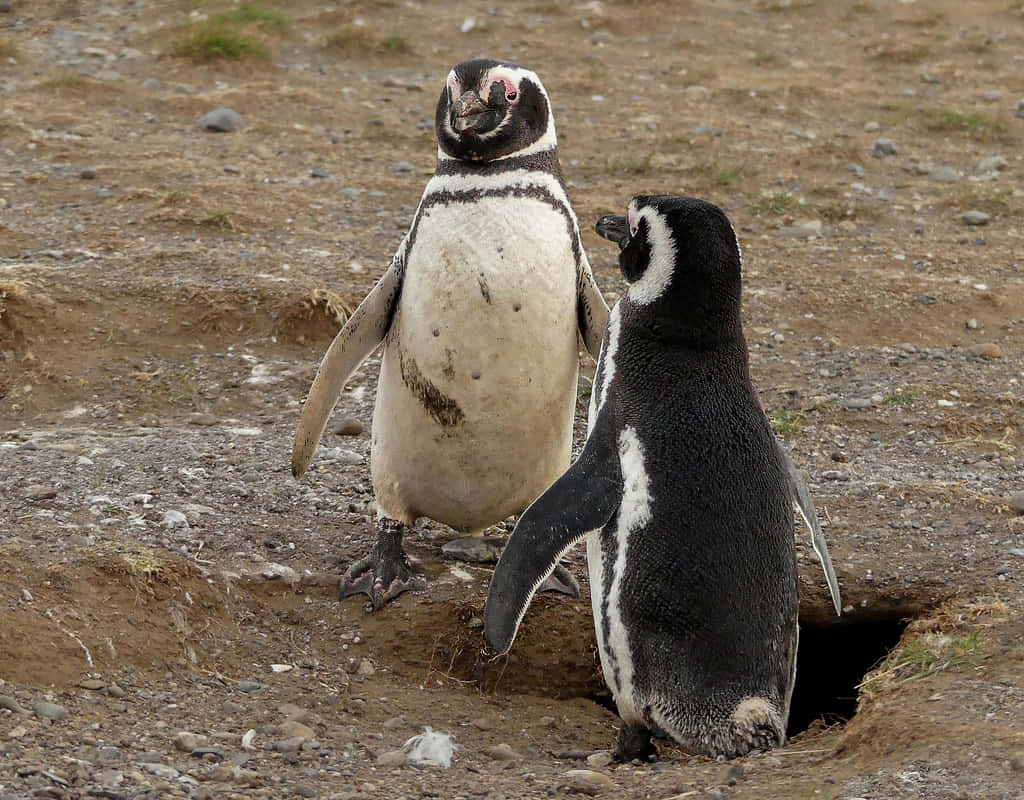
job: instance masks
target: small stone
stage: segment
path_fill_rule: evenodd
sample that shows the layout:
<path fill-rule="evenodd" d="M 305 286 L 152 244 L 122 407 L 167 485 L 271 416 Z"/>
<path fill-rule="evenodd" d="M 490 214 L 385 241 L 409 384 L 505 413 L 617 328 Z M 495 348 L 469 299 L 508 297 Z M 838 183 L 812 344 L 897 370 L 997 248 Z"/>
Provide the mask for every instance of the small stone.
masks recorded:
<path fill-rule="evenodd" d="M 688 99 L 695 101 L 705 100 L 711 95 L 711 91 L 707 87 L 700 85 L 690 85 L 685 88 L 684 92 Z"/>
<path fill-rule="evenodd" d="M 25 492 L 25 498 L 32 502 L 36 502 L 48 500 L 56 498 L 58 493 L 57 489 L 51 486 L 33 485 L 27 488 Z"/>
<path fill-rule="evenodd" d="M 394 717 L 385 721 L 382 725 L 383 728 L 387 730 L 393 730 L 404 727 L 407 725 L 406 721 L 401 717 Z"/>
<path fill-rule="evenodd" d="M 872 120 L 864 123 L 863 130 L 866 132 L 877 132 L 881 128 L 880 124 L 876 121 Z"/>
<path fill-rule="evenodd" d="M 470 724 L 479 730 L 484 731 L 492 730 L 494 726 L 491 720 L 484 718 L 479 718 L 472 720 Z"/>
<path fill-rule="evenodd" d="M 406 161 L 400 161 L 392 164 L 391 169 L 393 173 L 409 173 L 415 171 L 415 166 L 412 162 Z"/>
<path fill-rule="evenodd" d="M 0 695 L 0 709 L 5 709 L 17 714 L 26 714 L 27 712 L 24 708 L 20 706 L 16 699 L 10 696 Z"/>
<path fill-rule="evenodd" d="M 986 213 L 978 210 L 969 210 L 960 215 L 961 221 L 970 226 L 982 226 L 988 224 L 991 216 Z"/>
<path fill-rule="evenodd" d="M 142 83 L 142 87 L 148 89 L 153 90 L 162 88 L 162 85 L 160 81 L 154 78 L 146 78 Z"/>
<path fill-rule="evenodd" d="M 797 220 L 791 225 L 779 230 L 780 235 L 793 238 L 809 238 L 822 236 L 823 224 L 821 220 Z"/>
<path fill-rule="evenodd" d="M 998 359 L 1003 357 L 1003 352 L 1001 348 L 998 344 L 989 342 L 990 343 L 981 343 L 973 345 L 968 348 L 968 352 L 974 356 L 986 359 Z"/>
<path fill-rule="evenodd" d="M 175 510 L 167 510 L 163 515 L 160 523 L 162 527 L 169 529 L 183 528 L 186 529 L 190 528 L 187 518 L 182 512 Z"/>
<path fill-rule="evenodd" d="M 236 112 L 229 108 L 221 107 L 207 113 L 196 124 L 203 130 L 214 132 L 232 132 L 245 127 L 244 119 Z"/>
<path fill-rule="evenodd" d="M 79 172 L 79 177 L 84 180 L 92 180 L 97 177 L 97 173 L 95 169 L 91 168 L 84 168 Z"/>
<path fill-rule="evenodd" d="M 399 749 L 385 752 L 377 756 L 377 766 L 382 767 L 397 767 L 404 766 L 407 762 L 408 758 L 404 750 Z"/>
<path fill-rule="evenodd" d="M 1011 509 L 1018 515 L 1024 515 L 1024 491 L 1021 491 L 1014 494 L 1009 498 L 1008 503 Z"/>
<path fill-rule="evenodd" d="M 304 740 L 298 737 L 291 737 L 275 742 L 274 746 L 274 750 L 281 753 L 295 753 L 299 751 Z"/>
<path fill-rule="evenodd" d="M 375 669 L 373 664 L 369 659 L 363 658 L 360 662 L 356 673 L 361 676 L 368 677 L 375 674 Z"/>
<path fill-rule="evenodd" d="M 116 684 L 112 684 L 106 687 L 106 693 L 111 696 L 117 698 L 124 698 L 126 694 L 125 690 Z"/>
<path fill-rule="evenodd" d="M 287 720 L 278 726 L 279 733 L 288 738 L 297 738 L 303 741 L 312 740 L 315 736 L 315 731 L 308 726 L 300 722 L 293 720 Z"/>
<path fill-rule="evenodd" d="M 240 680 L 236 686 L 239 691 L 246 693 L 256 693 L 264 688 L 263 684 L 253 680 Z"/>
<path fill-rule="evenodd" d="M 744 776 L 745 771 L 743 766 L 739 764 L 732 764 L 727 769 L 724 776 L 724 782 L 730 785 L 734 785 L 740 781 Z"/>
<path fill-rule="evenodd" d="M 880 138 L 874 142 L 872 154 L 877 158 L 883 158 L 892 155 L 896 155 L 898 151 L 893 140 L 886 138 Z"/>
<path fill-rule="evenodd" d="M 223 167 L 223 171 L 230 174 L 239 174 L 241 170 L 237 165 L 232 164 L 228 164 Z"/>
<path fill-rule="evenodd" d="M 1018 104 L 1016 111 L 1016 117 L 1024 119 L 1024 99 L 1021 99 Z"/>
<path fill-rule="evenodd" d="M 600 794 L 614 787 L 613 781 L 607 776 L 601 773 L 590 770 L 574 769 L 566 772 L 565 776 L 570 787 L 578 792 L 592 796 Z"/>
<path fill-rule="evenodd" d="M 845 398 L 840 400 L 840 406 L 849 409 L 864 409 L 872 407 L 873 403 L 869 398 Z"/>
<path fill-rule="evenodd" d="M 977 330 L 979 327 L 979 321 L 975 318 L 969 318 L 965 323 L 965 327 L 970 330 Z"/>
<path fill-rule="evenodd" d="M 167 780 L 175 780 L 180 776 L 180 772 L 175 768 L 165 764 L 144 762 L 139 764 L 142 769 L 160 778 Z"/>
<path fill-rule="evenodd" d="M 940 166 L 933 168 L 929 174 L 932 180 L 942 183 L 953 183 L 959 181 L 959 173 L 955 168 L 947 166 Z"/>
<path fill-rule="evenodd" d="M 315 798 L 317 795 L 317 790 L 311 786 L 303 785 L 295 785 L 292 790 L 295 794 L 305 798 Z"/>
<path fill-rule="evenodd" d="M 1016 772 L 1024 772 L 1024 750 L 1018 751 L 1010 758 L 1010 767 Z"/>
<path fill-rule="evenodd" d="M 537 722 L 543 727 L 555 727 L 556 723 L 556 719 L 552 716 L 542 716 Z"/>
<path fill-rule="evenodd" d="M 97 760 L 101 763 L 109 764 L 110 763 L 120 762 L 124 760 L 124 756 L 121 750 L 114 746 L 106 745 L 98 748 L 97 755 Z"/>
<path fill-rule="evenodd" d="M 865 169 L 859 164 L 851 162 L 845 165 L 844 169 L 852 173 L 856 177 L 860 179 L 865 177 Z"/>
<path fill-rule="evenodd" d="M 364 425 L 360 420 L 353 418 L 345 418 L 338 426 L 335 430 L 335 434 L 343 436 L 358 436 L 364 431 Z"/>
<path fill-rule="evenodd" d="M 1006 158 L 1000 155 L 996 155 L 983 159 L 978 165 L 978 172 L 983 174 L 985 173 L 1004 170 L 1008 166 L 1008 162 Z"/>
<path fill-rule="evenodd" d="M 602 750 L 589 755 L 586 760 L 588 766 L 596 769 L 609 766 L 613 760 L 613 756 L 611 752 L 606 750 Z"/>
<path fill-rule="evenodd" d="M 480 537 L 470 536 L 451 541 L 442 546 L 442 553 L 447 557 L 473 563 L 496 563 L 504 546 L 505 541 L 498 537 Z"/>
<path fill-rule="evenodd" d="M 983 95 L 983 99 L 987 102 L 995 102 L 1002 98 L 1002 92 L 998 90 L 992 90 L 986 91 Z"/>
<path fill-rule="evenodd" d="M 501 743 L 489 748 L 485 751 L 488 756 L 494 760 L 499 761 L 512 761 L 520 758 L 520 755 L 513 750 L 509 744 Z"/>
<path fill-rule="evenodd" d="M 179 731 L 173 738 L 173 743 L 176 748 L 183 752 L 189 753 L 201 747 L 205 747 L 208 743 L 208 739 L 205 735 L 197 734 L 186 731 Z"/>
<path fill-rule="evenodd" d="M 330 177 L 330 173 L 326 169 L 320 168 L 313 168 L 310 173 L 311 177 L 321 179 L 325 179 Z"/>
<path fill-rule="evenodd" d="M 107 684 L 104 681 L 97 679 L 85 679 L 76 684 L 81 688 L 93 691 L 103 690 Z"/>
<path fill-rule="evenodd" d="M 68 717 L 68 712 L 61 706 L 48 702 L 38 702 L 33 705 L 33 710 L 37 716 L 44 717 L 53 720 L 62 720 Z"/>

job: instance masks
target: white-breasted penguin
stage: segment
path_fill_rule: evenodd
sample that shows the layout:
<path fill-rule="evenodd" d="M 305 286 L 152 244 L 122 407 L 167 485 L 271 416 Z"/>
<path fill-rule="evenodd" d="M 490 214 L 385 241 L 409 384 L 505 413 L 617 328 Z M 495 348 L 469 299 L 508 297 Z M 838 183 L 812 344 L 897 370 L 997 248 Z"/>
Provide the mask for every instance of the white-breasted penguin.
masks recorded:
<path fill-rule="evenodd" d="M 792 503 L 798 499 L 804 514 L 810 498 L 776 439 L 751 382 L 741 320 L 741 257 L 737 238 L 725 214 L 714 205 L 690 197 L 638 196 L 630 203 L 628 217 L 603 217 L 597 232 L 621 244 L 620 267 L 630 287 L 611 312 L 592 391 L 588 438 L 580 458 L 520 518 L 492 578 L 484 614 L 486 639 L 499 654 L 508 650 L 536 587 L 567 549 L 586 536 L 593 611 L 603 673 L 622 718 L 615 754 L 623 760 L 653 754 L 652 731 L 671 737 L 693 752 L 730 757 L 783 744 L 795 676 L 798 604 Z M 824 543 L 816 541 L 836 603 L 838 595 Z"/>
<path fill-rule="evenodd" d="M 425 516 L 465 532 L 476 532 L 520 512 L 565 470 L 570 462 L 580 339 L 596 359 L 609 312 L 594 280 L 560 171 L 554 122 L 547 93 L 535 72 L 505 61 L 475 59 L 457 64 L 449 73 L 435 113 L 439 165 L 424 192 L 410 228 L 386 272 L 338 334 L 323 359 L 302 412 L 293 448 L 292 472 L 298 478 L 307 468 L 346 379 L 379 344 L 384 343 L 372 428 L 371 471 L 378 510 L 377 537 L 369 555 L 350 566 L 341 580 L 340 595 L 367 593 L 375 610 L 411 585 L 412 577 L 401 543 L 404 527 Z M 559 568 L 570 592 L 578 590 L 570 575 Z"/>

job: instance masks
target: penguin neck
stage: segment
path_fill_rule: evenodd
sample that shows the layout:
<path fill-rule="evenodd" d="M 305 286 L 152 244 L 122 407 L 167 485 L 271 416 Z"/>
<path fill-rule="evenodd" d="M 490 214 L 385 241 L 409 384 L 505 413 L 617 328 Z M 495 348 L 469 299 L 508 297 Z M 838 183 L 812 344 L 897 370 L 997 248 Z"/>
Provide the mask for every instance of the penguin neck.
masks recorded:
<path fill-rule="evenodd" d="M 522 155 L 512 154 L 503 158 L 487 161 L 474 161 L 454 159 L 439 152 L 438 164 L 435 175 L 439 176 L 460 175 L 488 176 L 517 171 L 535 171 L 548 173 L 556 177 L 560 183 L 564 183 L 560 168 L 557 145 L 547 149 Z"/>
<path fill-rule="evenodd" d="M 747 349 L 740 319 L 729 316 L 713 320 L 697 320 L 684 313 L 659 313 L 657 308 L 640 308 L 630 302 L 634 309 L 628 324 L 637 333 L 662 347 L 668 347 L 684 353 L 703 355 L 718 351 L 731 353 L 742 352 L 745 363 Z"/>

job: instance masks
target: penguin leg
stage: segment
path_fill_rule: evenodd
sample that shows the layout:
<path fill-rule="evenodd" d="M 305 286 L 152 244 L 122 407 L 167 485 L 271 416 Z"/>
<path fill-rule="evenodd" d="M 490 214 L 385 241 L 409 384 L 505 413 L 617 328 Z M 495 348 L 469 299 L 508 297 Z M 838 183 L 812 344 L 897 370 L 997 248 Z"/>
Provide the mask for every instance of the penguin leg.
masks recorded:
<path fill-rule="evenodd" d="M 376 611 L 400 594 L 414 586 L 416 580 L 412 575 L 408 558 L 402 548 L 402 536 L 406 526 L 398 520 L 382 517 L 377 524 L 377 538 L 368 555 L 352 564 L 342 576 L 339 587 L 339 599 L 356 594 L 365 593 L 370 599 L 366 611 Z"/>
<path fill-rule="evenodd" d="M 545 592 L 561 593 L 577 599 L 580 595 L 580 588 L 578 583 L 575 578 L 567 568 L 559 563 L 555 567 L 551 574 L 541 583 L 537 590 L 538 593 Z"/>
<path fill-rule="evenodd" d="M 637 758 L 645 762 L 659 753 L 653 741 L 651 728 L 643 722 L 628 722 L 623 720 L 617 736 L 615 749 L 612 755 L 619 761 L 627 762 Z"/>

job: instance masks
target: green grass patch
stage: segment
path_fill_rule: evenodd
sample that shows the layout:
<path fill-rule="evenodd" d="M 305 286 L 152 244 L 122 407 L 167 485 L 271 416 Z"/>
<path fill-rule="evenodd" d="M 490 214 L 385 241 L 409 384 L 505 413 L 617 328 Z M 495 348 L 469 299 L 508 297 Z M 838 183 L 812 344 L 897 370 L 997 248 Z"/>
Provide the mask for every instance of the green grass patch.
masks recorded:
<path fill-rule="evenodd" d="M 757 194 L 748 196 L 748 201 L 752 209 L 758 213 L 765 213 L 778 216 L 796 212 L 815 213 L 817 208 L 804 197 L 795 195 L 790 191 L 779 189 L 762 190 Z"/>
<path fill-rule="evenodd" d="M 897 686 L 935 674 L 967 665 L 975 666 L 990 656 L 985 650 L 982 631 L 976 630 L 958 637 L 943 633 L 928 633 L 902 643 L 890 653 L 882 664 L 865 678 L 857 688 L 862 691 L 873 692 L 887 685 Z"/>
<path fill-rule="evenodd" d="M 817 0 L 765 0 L 758 5 L 759 10 L 774 13 L 781 13 L 807 10 L 817 5 Z"/>
<path fill-rule="evenodd" d="M 978 111 L 963 111 L 952 109 L 943 109 L 925 112 L 921 118 L 921 124 L 926 131 L 937 133 L 965 133 L 974 138 L 1004 138 L 1008 132 L 1005 124 L 996 119 Z"/>
<path fill-rule="evenodd" d="M 198 63 L 207 63 L 223 60 L 236 60 L 254 56 L 261 56 L 266 54 L 262 44 L 254 37 L 225 22 L 214 19 L 190 26 L 177 51 L 181 55 L 185 56 Z"/>
<path fill-rule="evenodd" d="M 649 153 L 641 155 L 632 153 L 624 153 L 609 158 L 607 162 L 607 172 L 615 174 L 643 175 L 649 173 L 652 169 L 653 154 Z"/>
<path fill-rule="evenodd" d="M 219 208 L 212 211 L 204 218 L 201 220 L 201 224 L 205 226 L 235 231 L 238 227 L 234 221 L 238 215 L 235 211 L 224 208 Z"/>
<path fill-rule="evenodd" d="M 769 415 L 770 422 L 777 435 L 784 437 L 796 433 L 802 428 L 807 415 L 804 411 L 792 409 L 774 409 Z"/>
<path fill-rule="evenodd" d="M 282 28 L 287 27 L 290 23 L 288 17 L 282 12 L 272 8 L 268 8 L 258 3 L 245 3 L 228 11 L 217 14 L 211 19 L 221 23 L 231 25 L 260 24 Z"/>
<path fill-rule="evenodd" d="M 409 54 L 413 49 L 407 38 L 397 34 L 382 35 L 365 25 L 344 25 L 329 33 L 324 40 L 324 45 L 328 50 L 336 51 L 339 55 L 358 56 L 375 54 L 392 55 Z"/>
<path fill-rule="evenodd" d="M 914 402 L 917 398 L 917 394 L 913 389 L 905 388 L 907 389 L 900 388 L 886 394 L 883 399 L 883 405 L 894 406 L 906 405 Z"/>

